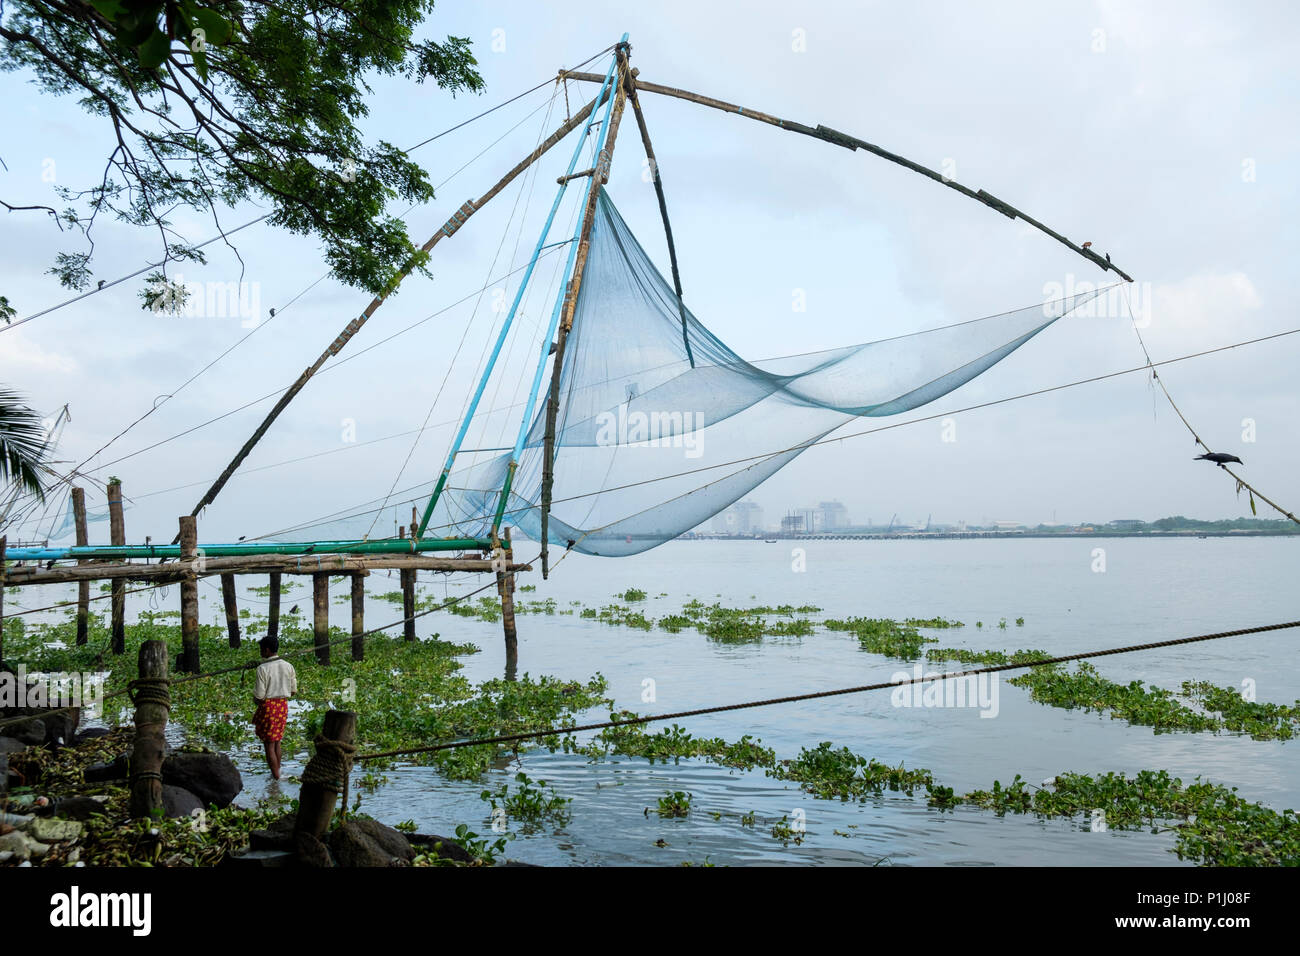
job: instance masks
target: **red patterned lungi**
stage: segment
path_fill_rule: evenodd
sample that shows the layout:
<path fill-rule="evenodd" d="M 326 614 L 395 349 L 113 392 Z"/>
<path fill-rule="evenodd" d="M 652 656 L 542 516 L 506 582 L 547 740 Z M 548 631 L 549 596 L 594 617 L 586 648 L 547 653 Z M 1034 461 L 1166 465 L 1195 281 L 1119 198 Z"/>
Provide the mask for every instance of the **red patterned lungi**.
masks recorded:
<path fill-rule="evenodd" d="M 257 737 L 262 741 L 271 742 L 282 740 L 283 735 L 286 725 L 288 712 L 287 699 L 283 698 L 270 698 L 260 702 L 257 706 L 254 718 L 254 724 Z"/>

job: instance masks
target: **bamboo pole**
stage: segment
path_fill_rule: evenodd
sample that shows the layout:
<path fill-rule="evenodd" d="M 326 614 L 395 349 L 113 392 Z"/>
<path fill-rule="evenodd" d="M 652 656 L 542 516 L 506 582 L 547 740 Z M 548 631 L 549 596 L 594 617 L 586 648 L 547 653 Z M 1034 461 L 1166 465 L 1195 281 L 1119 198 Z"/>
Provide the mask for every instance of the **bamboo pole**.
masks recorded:
<path fill-rule="evenodd" d="M 162 782 L 162 767 L 165 749 L 165 730 L 169 712 L 168 669 L 168 651 L 166 641 L 150 640 L 141 644 L 138 656 L 138 683 L 132 688 L 136 707 L 134 718 L 135 734 L 130 762 L 130 782 L 131 788 L 130 809 L 132 818 L 154 818 L 163 811 Z"/>
<path fill-rule="evenodd" d="M 513 674 L 517 666 L 517 634 L 514 604 L 515 578 L 513 572 L 506 571 L 497 573 L 498 589 L 501 601 L 503 629 L 505 645 L 507 674 Z M 510 534 L 510 528 L 506 528 L 504 536 L 507 562 L 511 562 L 513 555 Z"/>
<path fill-rule="evenodd" d="M 688 334 L 688 327 L 678 263 L 659 165 L 653 147 L 643 112 L 637 94 L 636 70 L 629 83 L 629 97 L 638 125 L 656 193 L 666 238 L 672 275 L 682 329 L 683 342 L 690 367 L 694 368 L 695 364 Z"/>
<path fill-rule="evenodd" d="M 416 628 L 414 616 L 416 604 L 415 583 L 415 570 L 401 569 L 400 578 L 403 600 L 403 632 L 405 641 L 416 641 Z"/>
<path fill-rule="evenodd" d="M 554 448 L 556 421 L 558 413 L 560 381 L 567 336 L 572 327 L 577 300 L 589 251 L 596 203 L 601 186 L 607 183 L 618 131 L 625 103 L 627 86 L 629 79 L 627 68 L 627 48 L 624 43 L 617 51 L 619 77 L 611 113 L 606 143 L 594 167 L 601 173 L 591 177 L 574 271 L 567 288 L 556 343 L 546 413 L 541 490 L 541 557 L 543 578 L 547 579 L 549 571 L 548 528 L 554 480 Z"/>
<path fill-rule="evenodd" d="M 330 665 L 329 629 L 328 614 L 329 610 L 328 595 L 329 573 L 315 573 L 313 577 L 313 615 L 314 641 L 318 662 L 323 665 Z"/>
<path fill-rule="evenodd" d="M 352 629 L 351 657 L 354 662 L 364 661 L 365 638 L 364 611 L 365 578 L 369 572 L 353 572 L 351 576 L 351 607 Z"/>
<path fill-rule="evenodd" d="M 525 170 L 586 119 L 600 103 L 594 99 L 559 127 L 535 149 L 515 166 L 477 201 L 469 200 L 436 232 L 421 246 L 419 253 L 396 274 L 386 289 L 374 298 L 358 317 L 350 321 L 336 338 L 284 393 L 254 432 L 192 510 L 194 516 L 215 499 L 229 479 L 287 406 L 330 357 L 342 351 L 354 335 L 371 317 L 419 262 L 430 253 L 440 240 L 453 234 L 476 212 L 504 189 Z"/>
<path fill-rule="evenodd" d="M 111 652 L 115 655 L 124 653 L 125 647 L 124 609 L 125 602 L 124 583 L 119 580 L 114 580 L 111 585 Z M 113 545 L 125 545 L 125 539 L 121 482 L 111 480 L 107 487 L 107 492 L 110 521 L 110 540 Z"/>
<path fill-rule="evenodd" d="M 636 86 L 645 91 L 680 99 L 809 136 L 854 151 L 861 149 L 908 169 L 980 202 L 1013 220 L 1018 218 L 1054 239 L 1106 271 L 1114 270 L 1125 281 L 1133 282 L 1133 278 L 1101 254 L 1075 243 L 1049 227 L 982 189 L 975 190 L 891 151 L 822 125 L 813 127 L 693 92 L 638 80 Z M 602 75 L 580 72 L 565 72 L 560 75 L 565 78 L 590 82 L 604 82 Z"/>
<path fill-rule="evenodd" d="M 228 633 L 229 647 L 238 648 L 241 644 L 241 639 L 235 579 L 234 573 L 225 573 L 221 576 L 221 586 Z"/>
<path fill-rule="evenodd" d="M 269 601 L 267 637 L 278 637 L 279 629 L 280 607 L 281 571 L 272 571 L 269 576 L 270 592 Z"/>
<path fill-rule="evenodd" d="M 198 605 L 197 574 L 191 566 L 180 579 L 182 653 L 180 670 L 189 673 L 198 673 L 200 669 Z M 179 518 L 179 536 L 183 559 L 191 565 L 196 564 L 197 548 L 197 530 L 195 516 L 187 515 Z"/>
<path fill-rule="evenodd" d="M 78 585 L 78 601 L 76 621 L 76 646 L 85 646 L 88 641 L 90 581 L 81 581 Z M 78 547 L 88 546 L 88 529 L 84 488 L 74 487 L 71 492 L 75 527 L 75 540 Z M 84 562 L 78 561 L 79 566 Z"/>

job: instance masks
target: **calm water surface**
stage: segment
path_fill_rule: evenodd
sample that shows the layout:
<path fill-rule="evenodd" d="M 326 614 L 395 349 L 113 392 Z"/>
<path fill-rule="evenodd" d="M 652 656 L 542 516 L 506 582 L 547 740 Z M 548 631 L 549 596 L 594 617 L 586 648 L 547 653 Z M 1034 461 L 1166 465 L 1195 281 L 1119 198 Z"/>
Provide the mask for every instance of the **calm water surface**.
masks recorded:
<path fill-rule="evenodd" d="M 1130 539 L 800 542 L 673 542 L 631 559 L 602 559 L 570 554 L 544 583 L 538 574 L 520 576 L 538 591 L 520 596 L 600 606 L 631 586 L 647 591 L 646 615 L 660 618 L 693 597 L 730 606 L 814 604 L 828 617 L 948 617 L 968 626 L 936 633 L 944 646 L 1074 652 L 1300 619 L 1300 540 L 1276 538 Z M 819 800 L 757 772 L 734 771 L 696 760 L 664 765 L 620 756 L 592 765 L 584 757 L 538 751 L 524 754 L 521 769 L 573 799 L 571 824 L 518 833 L 507 854 L 524 861 L 552 864 L 718 864 L 1055 865 L 1108 864 L 1179 865 L 1170 834 L 1088 831 L 1086 823 L 994 815 L 969 808 L 939 813 L 919 798 L 890 793 L 862 804 Z M 1059 773 L 1166 769 L 1186 782 L 1197 776 L 1239 787 L 1241 795 L 1276 808 L 1300 807 L 1300 743 L 1259 742 L 1231 735 L 1161 734 L 1102 716 L 1044 707 L 1004 681 L 998 685 L 998 714 L 990 720 L 973 708 L 897 708 L 886 691 L 684 720 L 691 733 L 733 740 L 750 733 L 787 758 L 824 740 L 885 762 L 923 768 L 960 793 L 1019 775 L 1036 784 Z M 910 666 L 862 651 L 853 635 L 833 632 L 740 645 L 717 644 L 694 632 L 634 631 L 569 616 L 519 615 L 519 671 L 579 680 L 603 673 L 618 707 L 649 714 L 886 680 Z M 1097 670 L 1114 681 L 1138 679 L 1174 690 L 1188 678 L 1238 686 L 1253 679 L 1260 701 L 1300 700 L 1300 631 L 1284 631 L 1098 660 Z M 386 822 L 413 819 L 423 831 L 449 833 L 459 821 L 489 835 L 488 806 L 478 794 L 513 778 L 520 766 L 511 763 L 472 783 L 446 781 L 430 768 L 401 766 L 384 772 L 391 782 L 363 799 L 363 810 Z M 483 649 L 461 659 L 469 680 L 500 677 L 505 666 L 500 625 L 439 614 L 420 619 L 421 631 Z M 689 817 L 668 821 L 643 811 L 673 789 L 694 795 Z M 804 843 L 785 847 L 771 835 L 771 823 L 798 811 L 807 819 Z M 249 796 L 264 793 L 269 781 L 261 757 L 247 752 L 240 757 Z M 425 593 L 456 595 L 482 584 L 424 583 Z M 368 579 L 375 594 L 394 589 L 396 582 L 377 574 Z M 655 681 L 656 702 L 642 702 L 643 680 Z M 792 570 L 795 546 L 805 550 L 806 571 Z M 371 621 L 384 624 L 386 604 L 372 603 Z M 1105 572 L 1095 572 L 1095 548 L 1104 548 Z M 757 824 L 743 827 L 740 816 L 752 811 Z M 287 774 L 302 771 L 298 760 L 285 762 Z M 520 542 L 515 553 L 527 558 L 532 547 Z"/>

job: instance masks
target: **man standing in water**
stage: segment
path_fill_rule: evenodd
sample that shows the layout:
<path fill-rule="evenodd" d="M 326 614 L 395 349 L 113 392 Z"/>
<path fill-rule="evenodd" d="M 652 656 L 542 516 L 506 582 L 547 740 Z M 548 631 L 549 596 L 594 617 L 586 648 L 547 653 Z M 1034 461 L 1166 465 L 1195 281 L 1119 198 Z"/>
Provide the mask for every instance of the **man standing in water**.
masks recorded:
<path fill-rule="evenodd" d="M 257 737 L 263 741 L 266 755 L 273 779 L 279 780 L 281 767 L 281 743 L 287 720 L 287 702 L 296 692 L 296 672 L 292 665 L 278 656 L 278 638 L 269 634 L 258 643 L 263 660 L 257 669 L 254 693 L 255 710 L 254 724 Z"/>

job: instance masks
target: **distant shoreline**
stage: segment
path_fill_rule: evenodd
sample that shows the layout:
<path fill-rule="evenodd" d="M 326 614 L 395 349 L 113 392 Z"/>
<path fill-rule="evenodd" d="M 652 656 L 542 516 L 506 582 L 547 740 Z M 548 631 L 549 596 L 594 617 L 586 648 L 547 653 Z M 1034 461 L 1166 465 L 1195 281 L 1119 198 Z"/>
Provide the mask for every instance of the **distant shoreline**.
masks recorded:
<path fill-rule="evenodd" d="M 1271 537 L 1300 537 L 1300 531 L 1270 530 L 1178 531 L 1099 530 L 1089 531 L 1041 532 L 1029 530 L 1019 531 L 913 532 L 777 533 L 758 535 L 690 534 L 680 536 L 673 540 L 694 541 L 842 541 L 865 540 L 949 540 L 972 539 L 1039 539 L 1148 538 L 1159 539 Z"/>

